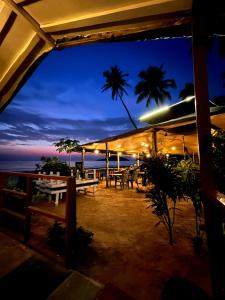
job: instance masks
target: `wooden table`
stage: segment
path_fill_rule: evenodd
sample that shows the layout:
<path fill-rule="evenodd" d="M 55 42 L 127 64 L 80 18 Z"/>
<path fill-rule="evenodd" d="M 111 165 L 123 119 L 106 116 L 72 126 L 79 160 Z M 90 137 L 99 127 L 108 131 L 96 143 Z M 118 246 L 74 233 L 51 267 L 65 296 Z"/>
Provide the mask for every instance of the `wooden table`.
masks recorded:
<path fill-rule="evenodd" d="M 59 199 L 62 199 L 62 195 L 67 192 L 67 183 L 63 181 L 59 180 L 39 180 L 36 183 L 37 190 L 48 195 L 50 202 L 52 199 L 52 195 L 55 195 L 55 205 L 58 206 Z M 87 192 L 87 188 L 92 187 L 93 189 L 93 193 L 95 193 L 97 185 L 99 184 L 99 180 L 97 179 L 80 179 L 76 180 L 76 191 L 81 191 L 82 189 L 85 193 Z"/>

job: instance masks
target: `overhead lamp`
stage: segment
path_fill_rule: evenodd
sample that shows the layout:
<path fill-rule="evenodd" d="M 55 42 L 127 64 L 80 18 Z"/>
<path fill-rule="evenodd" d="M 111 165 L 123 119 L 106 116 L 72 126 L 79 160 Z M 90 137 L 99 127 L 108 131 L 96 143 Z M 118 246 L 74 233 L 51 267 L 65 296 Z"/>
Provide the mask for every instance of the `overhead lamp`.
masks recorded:
<path fill-rule="evenodd" d="M 143 146 L 147 148 L 147 147 L 150 145 L 146 144 Z"/>
<path fill-rule="evenodd" d="M 121 156 L 123 154 L 120 152 L 118 152 L 118 155 Z"/>
<path fill-rule="evenodd" d="M 134 154 L 131 155 L 135 158 L 136 156 L 135 152 Z"/>
<path fill-rule="evenodd" d="M 150 153 L 147 153 L 146 157 L 148 158 L 151 157 Z"/>
<path fill-rule="evenodd" d="M 96 148 L 94 151 L 95 154 L 98 154 L 99 152 L 98 148 L 97 150 Z"/>
<path fill-rule="evenodd" d="M 174 145 L 172 148 L 171 146 L 171 150 L 174 150 L 172 151 L 176 150 L 176 148 Z"/>
<path fill-rule="evenodd" d="M 120 148 L 122 146 L 119 144 L 115 147 Z"/>

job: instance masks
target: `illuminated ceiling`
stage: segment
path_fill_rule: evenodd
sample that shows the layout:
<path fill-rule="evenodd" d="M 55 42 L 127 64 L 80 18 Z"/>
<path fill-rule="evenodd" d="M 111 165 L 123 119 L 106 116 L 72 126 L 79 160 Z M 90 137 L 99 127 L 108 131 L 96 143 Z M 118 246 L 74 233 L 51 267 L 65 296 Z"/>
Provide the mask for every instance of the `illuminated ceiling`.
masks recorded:
<path fill-rule="evenodd" d="M 4 109 L 18 90 L 38 65 L 41 59 L 52 50 L 73 46 L 101 41 L 108 41 L 137 40 L 187 36 L 191 36 L 192 8 L 192 0 L 87 0 L 83 1 L 75 0 L 0 0 L 0 112 Z M 209 19 L 207 31 L 225 37 L 225 1 L 216 0 L 208 1 L 196 0 L 195 3 L 200 5 L 198 13 L 206 15 Z"/>
<path fill-rule="evenodd" d="M 176 154 L 180 155 L 184 154 L 184 151 L 190 155 L 198 153 L 198 149 L 196 125 L 196 121 L 195 114 L 184 116 L 185 117 L 171 120 L 151 126 L 131 131 L 126 133 L 90 143 L 82 145 L 86 152 L 93 152 L 97 149 L 101 152 L 106 152 L 106 142 L 109 151 L 113 153 L 121 152 L 121 155 L 144 154 L 151 154 L 152 150 L 152 136 L 153 131 L 157 131 L 157 146 L 159 154 Z M 211 117 L 211 124 L 216 127 L 225 129 L 225 117 L 224 106 L 218 111 L 213 111 Z"/>
<path fill-rule="evenodd" d="M 15 93 L 25 81 L 38 64 L 41 58 L 54 49 L 60 49 L 71 46 L 102 41 L 113 41 L 121 39 L 125 36 L 128 38 L 135 34 L 140 34 L 143 32 L 150 38 L 162 37 L 162 33 L 157 30 L 167 30 L 166 35 L 170 34 L 168 30 L 173 29 L 173 35 L 177 34 L 175 28 L 181 28 L 183 32 L 177 31 L 178 36 L 184 32 L 190 32 L 191 12 L 192 0 L 122 0 L 118 1 L 112 0 L 88 0 L 84 1 L 72 0 L 43 0 L 0 0 L 0 111 L 5 108 Z"/>

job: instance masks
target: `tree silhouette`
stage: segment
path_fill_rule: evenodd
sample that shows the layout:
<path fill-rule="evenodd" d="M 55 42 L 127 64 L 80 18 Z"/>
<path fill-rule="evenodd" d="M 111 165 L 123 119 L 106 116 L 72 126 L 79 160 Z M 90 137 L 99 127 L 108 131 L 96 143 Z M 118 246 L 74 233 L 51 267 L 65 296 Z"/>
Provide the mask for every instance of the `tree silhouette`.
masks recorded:
<path fill-rule="evenodd" d="M 146 99 L 146 107 L 150 106 L 151 102 L 151 100 L 154 100 L 157 106 L 164 104 L 165 100 L 167 99 L 171 100 L 171 96 L 169 92 L 166 90 L 169 88 L 176 88 L 176 84 L 174 79 L 165 79 L 165 75 L 166 73 L 163 69 L 163 64 L 159 67 L 154 66 L 150 66 L 145 70 L 141 71 L 138 75 L 140 77 L 141 81 L 136 85 L 135 90 L 135 95 L 138 95 L 137 102 L 138 103 Z"/>
<path fill-rule="evenodd" d="M 103 72 L 103 75 L 106 81 L 102 88 L 102 92 L 106 91 L 107 90 L 111 90 L 112 94 L 112 98 L 113 100 L 117 100 L 119 98 L 123 105 L 134 128 L 137 129 L 137 127 L 123 99 L 123 94 L 127 95 L 127 93 L 125 87 L 129 87 L 129 85 L 126 80 L 125 77 L 129 76 L 128 75 L 127 73 L 123 73 L 118 67 L 116 64 L 115 66 L 111 66 L 109 70 Z"/>
<path fill-rule="evenodd" d="M 180 91 L 179 98 L 184 99 L 189 96 L 194 96 L 195 92 L 194 91 L 194 84 L 192 83 L 186 83 L 183 89 Z"/>

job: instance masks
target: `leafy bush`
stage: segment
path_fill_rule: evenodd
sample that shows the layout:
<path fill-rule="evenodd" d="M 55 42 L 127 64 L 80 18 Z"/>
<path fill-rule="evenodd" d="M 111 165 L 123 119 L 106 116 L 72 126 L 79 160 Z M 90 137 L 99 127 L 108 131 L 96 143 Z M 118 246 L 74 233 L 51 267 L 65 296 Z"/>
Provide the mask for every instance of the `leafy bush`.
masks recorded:
<path fill-rule="evenodd" d="M 192 202 L 195 210 L 195 219 L 196 235 L 193 239 L 193 243 L 197 251 L 200 247 L 202 243 L 201 230 L 201 220 L 202 208 L 202 204 L 200 196 L 200 175 L 199 166 L 190 159 L 187 160 L 182 160 L 176 167 L 180 174 L 183 186 L 183 191 L 185 195 L 186 196 L 191 199 Z"/>
<path fill-rule="evenodd" d="M 153 213 L 159 218 L 159 223 L 162 223 L 165 227 L 168 233 L 169 237 L 169 242 L 172 246 L 173 242 L 173 229 L 175 217 L 176 204 L 177 200 L 183 197 L 182 186 L 182 182 L 178 171 L 163 157 L 156 157 L 150 159 L 146 165 L 146 172 L 148 180 L 152 182 L 153 186 L 150 191 L 146 194 L 147 201 L 153 209 Z M 172 203 L 171 208 L 168 203 L 169 199 Z"/>
<path fill-rule="evenodd" d="M 72 246 L 73 264 L 74 266 L 79 265 L 79 264 L 84 262 L 86 255 L 86 253 L 93 239 L 93 234 L 92 232 L 85 229 L 81 226 L 76 229 L 76 230 L 73 237 Z M 64 255 L 65 253 L 65 228 L 63 227 L 62 226 L 60 222 L 56 221 L 55 222 L 52 227 L 49 228 L 47 233 L 48 235 L 48 244 L 51 248 L 51 249 L 55 251 L 60 255 Z"/>
<path fill-rule="evenodd" d="M 56 172 L 60 172 L 60 175 L 65 176 L 69 176 L 71 175 L 70 168 L 66 163 L 61 161 L 56 157 L 42 157 L 41 160 L 41 165 L 39 164 L 36 165 L 38 171 L 46 172 L 48 175 L 51 171 L 55 174 Z"/>
<path fill-rule="evenodd" d="M 221 129 L 217 129 L 219 130 L 213 130 L 212 138 L 213 154 L 213 162 L 215 174 L 214 179 L 215 177 L 217 188 L 221 193 L 225 194 L 225 184 L 224 186 L 225 180 L 225 130 Z"/>
<path fill-rule="evenodd" d="M 57 221 L 56 220 L 52 226 L 53 227 L 48 228 L 47 234 L 48 236 L 48 244 L 52 250 L 56 251 L 58 253 L 56 254 L 63 255 L 64 253 L 64 245 L 65 229 L 66 228 L 62 227 L 61 223 Z"/>

